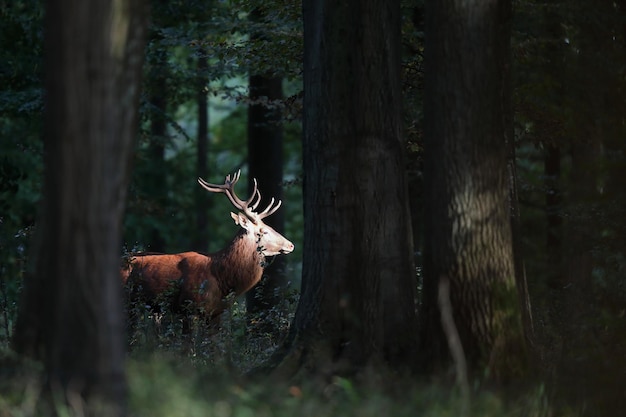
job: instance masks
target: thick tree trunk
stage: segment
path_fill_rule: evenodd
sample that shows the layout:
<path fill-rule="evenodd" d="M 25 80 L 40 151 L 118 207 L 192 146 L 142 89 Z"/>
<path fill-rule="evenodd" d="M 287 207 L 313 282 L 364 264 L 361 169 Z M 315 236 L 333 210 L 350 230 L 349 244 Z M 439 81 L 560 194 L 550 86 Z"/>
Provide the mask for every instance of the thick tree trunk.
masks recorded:
<path fill-rule="evenodd" d="M 44 199 L 39 220 L 34 269 L 26 278 L 14 340 L 16 351 L 44 361 L 49 386 L 55 396 L 62 395 L 68 406 L 78 413 L 83 406 L 85 415 L 124 415 L 125 393 L 124 361 L 125 353 L 123 315 L 119 275 L 121 224 L 137 123 L 137 111 L 147 14 L 146 3 L 141 1 L 119 4 L 108 1 L 49 0 L 46 5 L 45 31 L 46 105 L 44 132 L 45 154 Z"/>
<path fill-rule="evenodd" d="M 405 370 L 411 367 L 416 343 L 416 322 L 415 307 L 416 277 L 412 262 L 411 232 L 402 135 L 399 49 L 400 6 L 397 0 L 355 0 L 339 3 L 329 1 L 307 0 L 304 4 L 305 55 L 304 84 L 304 194 L 305 239 L 301 298 L 292 328 L 291 355 L 283 362 L 286 368 L 295 363 L 309 371 L 332 372 L 353 371 L 367 365 L 383 362 Z"/>
<path fill-rule="evenodd" d="M 252 189 L 252 179 L 256 178 L 260 186 L 265 191 L 260 207 L 265 208 L 269 203 L 271 198 L 282 199 L 283 167 L 283 147 L 282 116 L 279 109 L 270 103 L 283 99 L 282 86 L 282 79 L 277 77 L 271 78 L 261 75 L 252 75 L 249 79 L 250 98 L 252 102 L 249 106 L 248 113 L 248 140 L 249 188 Z M 261 327 L 257 329 L 265 332 L 277 329 L 269 316 L 259 317 L 260 313 L 268 313 L 270 309 L 280 308 L 281 302 L 284 298 L 287 284 L 284 270 L 286 263 L 285 257 L 279 256 L 274 258 L 264 271 L 264 277 L 260 284 L 246 294 L 246 303 L 247 311 L 251 317 L 260 318 Z M 267 219 L 267 224 L 282 234 L 284 230 L 284 211 L 282 209 Z M 280 309 L 271 315 L 281 314 Z"/>
<path fill-rule="evenodd" d="M 510 2 L 506 0 L 433 2 L 427 2 L 425 96 L 425 134 L 426 230 L 424 273 L 423 329 L 421 333 L 422 357 L 427 367 L 445 366 L 449 362 L 445 340 L 441 330 L 437 299 L 440 278 L 446 276 L 450 281 L 450 296 L 455 320 L 470 370 L 479 376 L 486 368 L 494 376 L 505 377 L 519 371 L 523 339 L 518 294 L 516 288 L 509 199 L 508 153 L 506 138 L 510 131 L 509 80 Z"/>

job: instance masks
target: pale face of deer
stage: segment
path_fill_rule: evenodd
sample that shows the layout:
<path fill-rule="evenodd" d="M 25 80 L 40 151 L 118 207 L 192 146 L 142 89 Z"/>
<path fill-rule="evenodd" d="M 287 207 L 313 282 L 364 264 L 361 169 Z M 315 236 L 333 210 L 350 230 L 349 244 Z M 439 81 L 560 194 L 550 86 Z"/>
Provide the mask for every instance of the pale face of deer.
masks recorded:
<path fill-rule="evenodd" d="M 293 243 L 259 219 L 254 222 L 244 215 L 240 213 L 236 214 L 231 212 L 231 216 L 235 222 L 237 224 L 248 232 L 249 236 L 254 238 L 261 253 L 265 256 L 274 256 L 280 254 L 287 254 L 293 251 L 294 247 Z"/>

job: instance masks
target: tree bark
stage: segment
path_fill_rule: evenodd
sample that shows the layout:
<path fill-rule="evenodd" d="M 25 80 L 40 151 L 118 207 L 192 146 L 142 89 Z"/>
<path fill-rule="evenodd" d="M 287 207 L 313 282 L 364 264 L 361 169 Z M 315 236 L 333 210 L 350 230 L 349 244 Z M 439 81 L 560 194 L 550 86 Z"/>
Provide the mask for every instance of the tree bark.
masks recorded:
<path fill-rule="evenodd" d="M 420 356 L 430 370 L 449 365 L 449 357 L 440 323 L 440 314 L 437 304 L 439 278 L 449 277 L 451 302 L 455 320 L 470 370 L 475 377 L 487 370 L 491 376 L 506 377 L 518 373 L 523 363 L 523 339 L 518 294 L 516 289 L 509 199 L 508 152 L 506 138 L 510 131 L 511 116 L 509 82 L 510 0 L 470 1 L 432 1 L 426 3 L 425 110 L 425 167 L 426 199 L 423 304 Z"/>
<path fill-rule="evenodd" d="M 45 80 L 46 94 L 44 128 L 45 169 L 44 198 L 38 224 L 38 239 L 35 246 L 34 268 L 26 278 L 13 342 L 16 351 L 43 361 L 48 382 L 47 389 L 56 397 L 60 394 L 72 412 L 88 415 L 121 415 L 125 414 L 124 331 L 119 273 L 121 233 L 121 223 L 129 178 L 131 155 L 136 134 L 138 97 L 147 21 L 146 1 L 127 2 L 64 0 L 49 0 L 46 4 L 45 29 Z"/>
<path fill-rule="evenodd" d="M 416 344 L 416 321 L 415 308 L 416 276 L 412 261 L 411 232 L 402 134 L 399 53 L 400 4 L 398 0 L 352 0 L 339 3 L 328 1 L 308 0 L 303 3 L 305 44 L 304 87 L 304 197 L 305 238 L 301 298 L 292 327 L 290 351 L 283 364 L 287 370 L 294 364 L 311 372 L 332 373 L 357 371 L 365 366 L 383 363 L 405 370 L 411 368 Z"/>
<path fill-rule="evenodd" d="M 251 75 L 249 79 L 249 86 L 251 103 L 248 110 L 248 152 L 249 174 L 249 189 L 252 190 L 252 179 L 256 178 L 263 191 L 263 196 L 260 207 L 265 207 L 269 204 L 270 198 L 282 199 L 283 169 L 283 147 L 282 116 L 279 108 L 275 103 L 283 98 L 282 87 L 282 78 L 259 75 Z M 267 316 L 264 321 L 261 313 L 267 313 L 272 309 L 279 308 L 287 290 L 287 285 L 285 271 L 286 261 L 284 257 L 278 256 L 265 268 L 263 281 L 246 294 L 246 303 L 247 311 L 251 317 L 261 318 L 261 331 L 271 331 L 277 329 Z M 267 218 L 267 224 L 282 234 L 284 230 L 284 208 Z M 280 310 L 274 313 L 281 314 Z"/>

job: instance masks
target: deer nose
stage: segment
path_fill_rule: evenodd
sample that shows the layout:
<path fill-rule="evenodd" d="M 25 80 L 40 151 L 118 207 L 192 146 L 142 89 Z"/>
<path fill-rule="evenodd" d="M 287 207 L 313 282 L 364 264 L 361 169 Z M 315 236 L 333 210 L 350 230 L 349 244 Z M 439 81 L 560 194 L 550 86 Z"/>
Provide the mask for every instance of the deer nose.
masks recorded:
<path fill-rule="evenodd" d="M 294 249 L 294 244 L 288 241 L 284 246 L 281 251 L 282 253 L 286 254 L 292 252 Z"/>

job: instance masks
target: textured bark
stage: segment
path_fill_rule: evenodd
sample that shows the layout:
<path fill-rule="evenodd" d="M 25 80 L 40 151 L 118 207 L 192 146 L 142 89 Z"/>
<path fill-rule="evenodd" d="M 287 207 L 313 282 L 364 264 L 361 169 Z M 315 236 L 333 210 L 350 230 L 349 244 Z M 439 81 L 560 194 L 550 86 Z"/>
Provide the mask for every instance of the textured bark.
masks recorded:
<path fill-rule="evenodd" d="M 401 99 L 398 50 L 399 44 L 400 9 L 398 0 L 354 0 L 338 3 L 330 1 L 308 0 L 304 3 L 305 60 L 304 73 L 304 201 L 305 235 L 301 299 L 292 328 L 291 354 L 284 363 L 287 368 L 292 364 L 319 372 L 338 372 L 352 370 L 381 361 L 405 370 L 411 367 L 416 340 L 415 293 L 416 279 L 412 261 L 411 229 L 408 209 L 401 115 Z"/>
<path fill-rule="evenodd" d="M 26 278 L 13 345 L 18 352 L 43 360 L 49 389 L 62 396 L 75 412 L 87 415 L 123 415 L 125 410 L 124 341 L 123 311 L 119 281 L 119 251 L 121 239 L 121 225 L 134 140 L 136 133 L 139 84 L 144 51 L 147 11 L 145 2 L 50 0 L 46 3 L 45 31 L 46 105 L 44 131 L 45 167 L 44 199 L 39 219 L 34 268 Z"/>
<path fill-rule="evenodd" d="M 509 76 L 510 2 L 505 0 L 471 1 L 429 1 L 426 8 L 425 137 L 426 231 L 424 274 L 423 326 L 421 337 L 424 364 L 429 367 L 448 364 L 449 359 L 437 309 L 437 293 L 440 276 L 449 277 L 451 287 L 450 294 L 454 317 L 471 372 L 483 372 L 486 368 L 499 376 L 510 375 L 520 363 L 515 356 L 523 346 L 518 296 L 515 284 L 515 273 L 510 219 L 507 136 L 510 131 Z"/>

